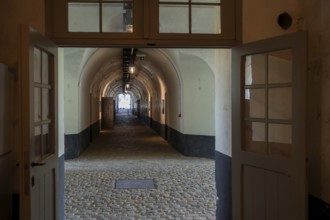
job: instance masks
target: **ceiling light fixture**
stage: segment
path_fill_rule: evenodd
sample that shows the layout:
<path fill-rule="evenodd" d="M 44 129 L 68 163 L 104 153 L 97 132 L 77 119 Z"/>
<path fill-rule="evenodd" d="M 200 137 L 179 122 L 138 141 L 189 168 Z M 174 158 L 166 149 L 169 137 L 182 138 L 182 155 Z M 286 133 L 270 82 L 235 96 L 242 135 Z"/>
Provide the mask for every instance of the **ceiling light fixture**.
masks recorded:
<path fill-rule="evenodd" d="M 136 67 L 132 64 L 129 66 L 129 70 L 127 71 L 131 74 L 134 74 L 136 70 Z"/>

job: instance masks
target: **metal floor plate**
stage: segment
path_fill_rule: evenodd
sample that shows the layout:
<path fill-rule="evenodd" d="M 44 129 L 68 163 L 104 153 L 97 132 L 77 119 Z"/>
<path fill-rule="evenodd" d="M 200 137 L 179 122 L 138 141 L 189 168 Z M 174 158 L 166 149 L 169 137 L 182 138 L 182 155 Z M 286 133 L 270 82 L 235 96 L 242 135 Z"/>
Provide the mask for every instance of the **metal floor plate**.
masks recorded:
<path fill-rule="evenodd" d="M 115 187 L 115 189 L 155 189 L 155 187 L 153 179 L 146 179 L 144 180 L 116 180 Z"/>

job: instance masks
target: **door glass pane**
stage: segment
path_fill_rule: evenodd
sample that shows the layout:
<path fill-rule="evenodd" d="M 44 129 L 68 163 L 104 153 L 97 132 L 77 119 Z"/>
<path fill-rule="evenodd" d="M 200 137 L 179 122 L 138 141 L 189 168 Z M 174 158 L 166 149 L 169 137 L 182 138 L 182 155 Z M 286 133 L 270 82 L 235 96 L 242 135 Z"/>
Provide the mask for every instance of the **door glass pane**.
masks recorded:
<path fill-rule="evenodd" d="M 279 155 L 288 158 L 291 156 L 292 146 L 292 125 L 280 124 L 269 124 L 268 133 L 269 150 L 270 154 L 275 155 Z"/>
<path fill-rule="evenodd" d="M 253 122 L 249 121 L 245 121 L 244 133 L 245 135 L 245 143 L 243 146 L 243 150 L 249 151 L 253 152 L 266 154 L 267 152 L 267 146 L 265 136 L 266 138 L 265 127 L 265 123 Z"/>
<path fill-rule="evenodd" d="M 220 34 L 221 32 L 221 21 L 220 10 L 220 6 L 204 5 L 193 5 L 192 8 L 192 28 L 191 32 L 193 33 L 208 34 Z"/>
<path fill-rule="evenodd" d="M 50 142 L 49 129 L 49 125 L 43 125 L 42 128 L 43 128 L 42 137 L 42 151 L 43 155 L 51 154 Z"/>
<path fill-rule="evenodd" d="M 222 1 L 218 0 L 191 0 L 191 2 L 196 3 L 219 3 Z"/>
<path fill-rule="evenodd" d="M 266 78 L 266 56 L 263 54 L 259 54 L 255 55 L 247 56 L 245 58 L 245 85 L 264 84 L 266 83 L 265 76 Z"/>
<path fill-rule="evenodd" d="M 189 2 L 189 0 L 159 0 L 159 2 Z"/>
<path fill-rule="evenodd" d="M 103 3 L 102 6 L 102 32 L 133 32 L 133 4 L 131 3 Z"/>
<path fill-rule="evenodd" d="M 34 48 L 34 68 L 33 66 L 34 72 L 34 82 L 41 83 L 41 50 L 37 48 Z"/>
<path fill-rule="evenodd" d="M 101 0 L 79 0 L 79 2 L 98 2 Z M 76 0 L 68 0 L 68 2 L 73 2 Z"/>
<path fill-rule="evenodd" d="M 292 88 L 288 87 L 284 88 L 270 88 L 269 91 L 269 97 L 268 102 L 269 106 L 268 113 L 268 117 L 271 119 L 278 119 L 291 120 L 292 118 Z"/>
<path fill-rule="evenodd" d="M 48 84 L 49 82 L 49 57 L 47 53 L 46 52 L 42 52 L 42 83 L 44 84 Z"/>
<path fill-rule="evenodd" d="M 34 121 L 37 122 L 41 121 L 41 89 L 39 88 L 34 88 Z"/>
<path fill-rule="evenodd" d="M 34 148 L 35 146 L 34 153 L 34 160 L 36 160 L 36 161 L 41 159 L 41 128 L 40 126 L 36 126 L 34 129 Z"/>
<path fill-rule="evenodd" d="M 245 107 L 244 111 L 245 113 L 245 117 L 252 118 L 265 118 L 265 108 L 266 100 L 265 102 L 266 90 L 264 89 L 245 89 Z"/>
<path fill-rule="evenodd" d="M 50 104 L 49 99 L 50 99 L 49 94 L 49 89 L 42 89 L 42 120 L 46 120 L 50 119 L 49 110 L 49 102 Z"/>
<path fill-rule="evenodd" d="M 283 51 L 278 51 L 270 53 L 269 52 L 268 61 L 269 83 L 288 83 L 292 82 L 292 51 L 290 50 L 281 50 Z"/>
<path fill-rule="evenodd" d="M 69 28 L 69 32 L 98 32 L 100 31 L 99 22 L 99 3 L 69 3 L 68 6 L 68 16 Z"/>
<path fill-rule="evenodd" d="M 162 33 L 189 33 L 189 10 L 188 6 L 184 5 L 177 5 L 161 4 L 159 10 L 159 32 Z"/>

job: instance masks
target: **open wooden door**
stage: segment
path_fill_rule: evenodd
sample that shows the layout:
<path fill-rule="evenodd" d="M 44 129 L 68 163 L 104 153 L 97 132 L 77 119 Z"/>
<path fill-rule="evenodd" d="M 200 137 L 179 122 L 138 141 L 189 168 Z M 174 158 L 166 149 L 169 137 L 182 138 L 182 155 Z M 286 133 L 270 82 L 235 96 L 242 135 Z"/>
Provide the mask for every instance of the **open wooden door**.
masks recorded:
<path fill-rule="evenodd" d="M 307 60 L 306 55 L 307 40 L 305 31 L 240 46 L 233 49 L 232 101 L 233 151 L 232 159 L 233 167 L 233 220 L 304 220 L 307 216 L 306 169 L 306 67 Z"/>
<path fill-rule="evenodd" d="M 110 130 L 114 128 L 114 104 L 113 97 L 102 97 L 101 105 L 102 109 L 101 125 L 101 129 L 104 130 Z"/>
<path fill-rule="evenodd" d="M 20 27 L 20 49 L 19 80 L 21 91 L 21 136 L 20 181 L 20 219 L 29 220 L 50 220 L 57 219 L 57 191 L 58 167 L 57 106 L 57 47 L 51 42 L 28 26 L 24 25 Z"/>

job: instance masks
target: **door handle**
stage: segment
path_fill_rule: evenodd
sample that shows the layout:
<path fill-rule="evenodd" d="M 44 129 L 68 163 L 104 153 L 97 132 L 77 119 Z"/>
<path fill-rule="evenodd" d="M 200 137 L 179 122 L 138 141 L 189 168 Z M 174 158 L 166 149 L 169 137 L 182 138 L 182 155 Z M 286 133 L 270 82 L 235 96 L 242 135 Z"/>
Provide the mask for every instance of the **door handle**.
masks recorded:
<path fill-rule="evenodd" d="M 42 166 L 46 164 L 44 163 L 38 163 L 32 162 L 31 164 L 32 168 L 38 166 Z"/>

